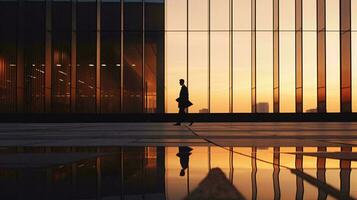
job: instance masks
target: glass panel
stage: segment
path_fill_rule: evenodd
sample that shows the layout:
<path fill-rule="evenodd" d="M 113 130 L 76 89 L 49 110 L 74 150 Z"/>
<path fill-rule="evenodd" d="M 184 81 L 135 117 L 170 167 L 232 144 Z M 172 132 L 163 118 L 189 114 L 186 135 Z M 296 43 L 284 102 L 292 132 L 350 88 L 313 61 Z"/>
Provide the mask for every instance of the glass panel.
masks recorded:
<path fill-rule="evenodd" d="M 256 0 L 256 29 L 259 30 L 272 30 L 273 26 L 273 0 Z"/>
<path fill-rule="evenodd" d="M 112 112 L 120 112 L 121 102 L 121 55 L 120 32 L 102 32 L 101 35 L 101 81 L 101 112 L 105 113 Z"/>
<path fill-rule="evenodd" d="M 316 33 L 312 32 L 304 32 L 303 35 L 303 105 L 304 103 L 303 108 L 304 112 L 317 112 L 317 52 Z"/>
<path fill-rule="evenodd" d="M 96 0 L 79 0 L 77 3 L 77 53 L 77 66 L 76 70 L 77 75 L 76 104 L 76 108 L 77 112 L 96 112 Z"/>
<path fill-rule="evenodd" d="M 124 50 L 123 54 L 124 58 L 123 69 L 124 95 L 123 99 L 124 107 L 124 112 L 143 112 L 143 84 L 142 75 L 143 65 L 142 32 L 125 32 L 124 35 Z"/>
<path fill-rule="evenodd" d="M 52 26 L 53 30 L 52 35 L 52 98 L 52 112 L 70 112 L 70 101 L 71 67 L 71 42 L 72 12 L 72 2 L 68 1 L 60 1 L 54 1 L 52 4 Z"/>
<path fill-rule="evenodd" d="M 257 112 L 273 112 L 273 32 L 258 32 L 256 35 L 256 74 L 257 108 Z"/>
<path fill-rule="evenodd" d="M 351 27 L 352 31 L 357 31 L 357 12 L 351 12 Z M 356 0 L 352 0 L 351 3 L 351 11 L 353 11 L 357 10 L 357 2 Z"/>
<path fill-rule="evenodd" d="M 208 50 L 208 32 L 190 32 L 189 35 L 189 63 L 188 61 L 189 69 L 188 73 L 189 75 L 189 79 L 188 84 L 190 95 L 190 101 L 194 104 L 188 111 L 195 113 L 204 113 L 208 111 Z"/>
<path fill-rule="evenodd" d="M 145 75 L 145 91 L 144 89 L 145 94 L 144 98 L 145 102 L 145 111 L 151 113 L 156 112 L 157 106 L 156 108 L 157 102 L 157 91 L 158 93 L 157 84 L 163 84 L 163 82 L 158 83 L 157 76 L 161 76 L 160 72 L 162 73 L 164 66 L 164 32 L 147 32 L 145 35 Z"/>
<path fill-rule="evenodd" d="M 295 32 L 280 32 L 280 53 L 279 57 L 280 61 L 280 88 L 279 86 L 280 92 L 280 112 L 295 112 Z"/>
<path fill-rule="evenodd" d="M 317 112 L 317 39 L 316 32 L 303 32 L 303 112 Z M 303 31 L 316 31 L 316 20 L 317 22 L 316 13 L 316 0 L 303 0 Z"/>
<path fill-rule="evenodd" d="M 163 31 L 164 29 L 164 20 L 165 22 L 164 15 L 165 9 L 164 4 L 164 0 L 144 0 L 145 4 L 145 30 L 147 31 L 159 30 Z"/>
<path fill-rule="evenodd" d="M 76 99 L 77 103 L 76 104 L 76 108 L 77 112 L 95 112 L 96 110 L 96 49 L 96 32 L 77 32 L 77 69 L 76 67 L 77 75 L 77 82 Z"/>
<path fill-rule="evenodd" d="M 17 20 L 17 2 L 0 2 L 0 66 L 0 112 L 16 112 L 16 74 L 17 64 L 16 59 L 17 53 L 16 44 L 17 26 L 16 28 Z"/>
<path fill-rule="evenodd" d="M 303 29 L 306 30 L 315 31 L 316 29 L 316 25 L 317 21 L 316 17 L 317 13 L 316 12 L 317 7 L 316 3 L 317 4 L 316 0 L 303 0 Z"/>
<path fill-rule="evenodd" d="M 351 46 L 352 52 L 352 89 L 352 110 L 353 112 L 357 112 L 357 32 L 352 32 L 352 36 L 351 40 L 352 42 Z M 354 22 L 357 23 L 357 20 Z"/>
<path fill-rule="evenodd" d="M 251 113 L 251 32 L 234 32 L 234 49 L 233 64 L 234 62 L 233 71 L 233 77 L 234 81 L 233 86 L 234 92 L 233 90 L 234 97 L 233 104 L 233 112 L 244 112 Z"/>
<path fill-rule="evenodd" d="M 25 107 L 25 111 L 30 112 L 44 112 L 44 93 L 45 71 L 45 64 L 44 66 L 45 58 L 45 1 L 25 1 L 25 30 L 26 34 L 24 34 L 25 38 L 24 57 L 25 83 L 24 85 L 25 93 L 24 103 Z"/>
<path fill-rule="evenodd" d="M 340 45 L 339 41 L 340 37 L 339 29 L 339 0 L 327 0 L 326 3 L 326 30 L 327 28 L 326 37 L 326 100 L 327 112 L 340 112 Z M 329 32 L 333 30 L 335 32 Z"/>
<path fill-rule="evenodd" d="M 77 30 L 80 31 L 95 31 L 96 29 L 96 0 L 77 0 Z"/>
<path fill-rule="evenodd" d="M 52 34 L 52 49 L 53 47 L 52 56 L 52 112 L 70 112 L 70 102 L 71 70 L 71 32 L 62 32 L 58 31 L 57 33 L 55 30 Z"/>
<path fill-rule="evenodd" d="M 295 30 L 295 0 L 281 0 L 283 1 L 279 1 L 279 25 L 280 31 L 291 30 Z"/>
<path fill-rule="evenodd" d="M 101 72 L 101 112 L 105 113 L 112 112 L 121 112 L 121 44 L 121 4 L 120 0 L 102 0 L 101 9 L 101 47 L 100 45 L 101 51 L 101 68 L 100 66 Z"/>
<path fill-rule="evenodd" d="M 165 61 L 166 61 L 165 65 L 166 73 L 166 112 L 172 113 L 173 112 L 178 112 L 178 106 L 176 101 L 175 101 L 179 94 L 180 88 L 179 79 L 186 79 L 187 73 L 187 62 L 186 64 L 187 56 L 187 41 L 186 43 L 187 38 L 186 33 L 182 32 L 167 32 L 165 37 L 166 41 L 165 40 L 166 50 L 165 54 L 166 58 Z"/>
<path fill-rule="evenodd" d="M 126 30 L 135 31 L 139 31 L 143 29 L 143 14 L 142 16 L 143 10 L 143 4 L 142 0 L 124 0 L 124 29 Z"/>
<path fill-rule="evenodd" d="M 210 111 L 213 113 L 220 113 L 229 112 L 229 32 L 212 32 L 211 35 L 211 70 L 210 86 L 211 100 Z"/>
<path fill-rule="evenodd" d="M 101 21 L 101 30 L 108 31 L 120 31 L 121 29 L 121 0 L 101 0 L 101 17 L 100 15 Z"/>
<path fill-rule="evenodd" d="M 166 7 L 166 15 L 165 20 L 166 18 L 166 30 L 170 31 L 175 30 L 186 30 L 187 28 L 187 0 L 167 0 L 165 1 Z"/>
<path fill-rule="evenodd" d="M 234 21 L 233 28 L 235 30 L 251 30 L 251 0 L 234 0 L 233 3 L 234 8 L 233 13 L 233 23 Z"/>
<path fill-rule="evenodd" d="M 229 30 L 229 12 L 230 14 L 229 5 L 229 0 L 210 0 L 210 9 L 211 7 L 210 16 L 211 16 L 210 20 L 211 26 L 211 30 Z"/>
<path fill-rule="evenodd" d="M 189 1 L 189 6 L 188 4 L 189 12 L 188 14 L 189 18 L 189 30 L 208 30 L 208 0 L 196 0 L 192 1 Z"/>

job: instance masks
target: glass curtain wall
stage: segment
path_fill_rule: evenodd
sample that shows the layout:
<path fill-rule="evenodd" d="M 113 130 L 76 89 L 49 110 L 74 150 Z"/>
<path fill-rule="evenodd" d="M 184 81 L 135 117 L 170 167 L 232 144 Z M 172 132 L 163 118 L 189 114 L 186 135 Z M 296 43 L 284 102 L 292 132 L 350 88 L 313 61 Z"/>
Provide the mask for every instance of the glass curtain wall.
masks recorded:
<path fill-rule="evenodd" d="M 290 113 L 301 112 L 351 112 L 352 107 L 356 111 L 356 103 L 357 96 L 355 79 L 356 75 L 356 38 L 355 29 L 357 22 L 356 15 L 353 11 L 357 4 L 352 0 L 247 0 L 199 0 L 195 1 L 179 0 L 166 0 L 166 71 L 166 112 L 177 112 L 177 104 L 175 100 L 180 89 L 178 83 L 179 78 L 187 79 L 191 99 L 194 105 L 190 107 L 189 112 L 209 112 L 213 113 L 274 112 Z"/>

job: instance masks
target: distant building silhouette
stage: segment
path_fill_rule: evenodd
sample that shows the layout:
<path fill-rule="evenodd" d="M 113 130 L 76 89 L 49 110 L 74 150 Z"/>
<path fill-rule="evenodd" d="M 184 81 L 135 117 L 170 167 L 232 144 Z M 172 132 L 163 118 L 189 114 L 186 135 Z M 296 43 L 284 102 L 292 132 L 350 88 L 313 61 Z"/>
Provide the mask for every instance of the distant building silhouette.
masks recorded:
<path fill-rule="evenodd" d="M 307 109 L 306 112 L 309 113 L 316 113 L 317 112 L 317 108 L 310 108 L 312 109 Z"/>
<path fill-rule="evenodd" d="M 262 103 L 258 103 L 256 106 L 256 109 L 258 113 L 268 113 L 269 111 L 269 103 L 265 102 L 260 102 Z"/>
<path fill-rule="evenodd" d="M 199 110 L 199 113 L 209 113 L 209 110 L 207 108 L 203 108 Z"/>

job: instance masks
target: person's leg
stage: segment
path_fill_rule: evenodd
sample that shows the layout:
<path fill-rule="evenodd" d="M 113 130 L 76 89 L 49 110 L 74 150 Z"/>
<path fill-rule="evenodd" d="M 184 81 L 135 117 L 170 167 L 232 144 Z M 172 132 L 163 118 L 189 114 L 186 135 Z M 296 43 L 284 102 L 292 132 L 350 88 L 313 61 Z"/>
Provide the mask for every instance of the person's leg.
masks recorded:
<path fill-rule="evenodd" d="M 184 117 L 185 113 L 184 108 L 180 107 L 179 108 L 178 119 L 176 123 L 173 125 L 180 125 L 181 123 L 182 122 L 183 122 Z"/>

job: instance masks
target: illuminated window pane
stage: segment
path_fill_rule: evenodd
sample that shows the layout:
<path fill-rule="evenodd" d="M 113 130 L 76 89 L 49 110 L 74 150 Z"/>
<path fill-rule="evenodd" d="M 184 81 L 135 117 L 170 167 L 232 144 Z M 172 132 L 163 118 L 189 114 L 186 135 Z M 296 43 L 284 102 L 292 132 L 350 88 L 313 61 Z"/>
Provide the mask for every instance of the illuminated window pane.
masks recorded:
<path fill-rule="evenodd" d="M 210 20 L 211 24 L 211 30 L 229 30 L 229 0 L 210 0 L 211 4 L 210 5 L 211 11 L 210 16 L 211 16 Z"/>
<path fill-rule="evenodd" d="M 258 32 L 256 38 L 256 77 L 257 99 L 257 112 L 273 112 L 273 32 Z"/>
<path fill-rule="evenodd" d="M 186 30 L 187 28 L 187 0 L 167 0 L 165 1 L 166 7 L 166 30 L 170 31 L 175 30 Z"/>
<path fill-rule="evenodd" d="M 76 106 L 77 112 L 96 112 L 96 106 L 95 108 L 96 102 L 96 32 L 86 32 L 77 32 L 77 83 Z"/>
<path fill-rule="evenodd" d="M 355 12 L 357 9 L 357 2 L 356 0 L 352 0 L 351 3 L 351 28 L 353 31 L 357 31 L 357 12 Z"/>
<path fill-rule="evenodd" d="M 352 36 L 351 40 L 352 42 L 351 46 L 352 56 L 351 55 L 352 63 L 352 110 L 353 112 L 357 112 L 357 32 L 352 32 Z M 357 24 L 357 20 L 356 20 L 353 22 Z"/>
<path fill-rule="evenodd" d="M 340 24 L 339 23 L 339 0 L 330 0 L 326 2 L 326 30 L 327 28 L 326 37 L 326 106 L 327 112 L 340 112 L 340 45 L 339 41 L 340 37 L 339 28 Z"/>
<path fill-rule="evenodd" d="M 281 31 L 290 30 L 295 30 L 295 0 L 281 0 L 283 1 L 279 1 L 279 23 L 279 27 Z"/>
<path fill-rule="evenodd" d="M 317 112 L 317 39 L 316 32 L 310 32 L 312 31 L 316 31 L 317 21 L 317 16 L 316 18 L 317 13 L 316 8 L 317 10 L 316 0 L 303 0 L 303 61 L 303 112 Z"/>
<path fill-rule="evenodd" d="M 315 31 L 316 29 L 316 22 L 317 24 L 316 13 L 317 5 L 316 0 L 303 0 L 303 30 L 311 30 Z"/>
<path fill-rule="evenodd" d="M 164 61 L 164 32 L 147 32 L 145 35 L 145 66 L 144 73 L 145 71 L 145 91 L 144 89 L 145 111 L 148 112 L 156 112 L 157 107 L 156 106 L 157 104 L 158 92 L 160 92 L 157 86 L 163 84 L 159 78 L 157 80 L 158 74 L 161 78 L 161 74 L 163 71 L 164 65 L 163 61 Z"/>
<path fill-rule="evenodd" d="M 303 105 L 304 103 L 303 108 L 304 112 L 316 112 L 317 106 L 317 54 L 316 33 L 312 32 L 304 32 L 303 35 Z"/>
<path fill-rule="evenodd" d="M 202 112 L 208 112 L 208 32 L 191 32 L 189 35 L 189 72 L 188 70 L 189 77 L 189 81 L 188 81 L 190 96 L 190 100 L 194 105 L 188 110 L 195 113 Z"/>
<path fill-rule="evenodd" d="M 251 32 L 235 32 L 234 35 L 234 49 L 233 64 L 234 62 L 233 71 L 233 77 L 234 81 L 233 86 L 234 91 L 233 92 L 234 96 L 233 105 L 233 112 L 242 112 L 251 113 Z"/>
<path fill-rule="evenodd" d="M 189 18 L 189 30 L 208 30 L 208 0 L 196 0 L 192 1 L 189 1 L 189 6 L 188 4 L 189 12 L 188 14 Z"/>
<path fill-rule="evenodd" d="M 123 109 L 124 112 L 129 112 L 134 113 L 143 111 L 143 82 L 142 78 L 143 72 L 143 63 L 142 32 L 124 32 L 123 67 L 123 85 L 124 89 L 123 104 L 124 104 Z"/>
<path fill-rule="evenodd" d="M 273 24 L 273 0 L 256 0 L 256 29 L 259 30 L 272 30 Z"/>
<path fill-rule="evenodd" d="M 233 3 L 234 8 L 233 13 L 233 14 L 234 20 L 233 18 L 234 25 L 233 29 L 236 30 L 251 30 L 251 0 L 234 0 Z"/>
<path fill-rule="evenodd" d="M 186 64 L 187 56 L 187 40 L 186 33 L 182 32 L 166 32 L 166 39 L 165 43 L 166 47 L 166 51 L 165 55 L 166 57 L 165 61 L 166 61 L 165 65 L 166 73 L 166 112 L 172 113 L 173 112 L 178 112 L 178 107 L 176 99 L 179 95 L 180 90 L 179 79 L 186 79 L 187 73 L 187 62 Z"/>
<path fill-rule="evenodd" d="M 211 73 L 210 84 L 211 102 L 210 111 L 214 113 L 220 112 L 221 113 L 225 112 L 229 112 L 229 32 L 212 32 L 211 35 L 211 66 L 210 75 Z"/>
<path fill-rule="evenodd" d="M 280 112 L 295 112 L 295 33 L 291 32 L 280 32 L 280 53 L 279 57 L 280 61 L 280 88 L 279 86 L 280 92 Z"/>
<path fill-rule="evenodd" d="M 357 1 L 353 0 L 352 2 L 351 0 L 351 27 L 352 31 L 351 40 L 351 51 L 352 73 L 352 110 L 353 112 L 357 112 L 357 31 L 357 12 L 354 11 L 357 10 Z"/>
<path fill-rule="evenodd" d="M 121 87 L 121 75 L 120 77 L 121 72 L 120 51 L 121 51 L 120 36 L 121 36 L 120 32 L 101 32 L 101 64 L 100 68 L 101 72 L 101 112 L 105 113 L 110 112 L 120 112 L 121 95 L 120 91 Z"/>

